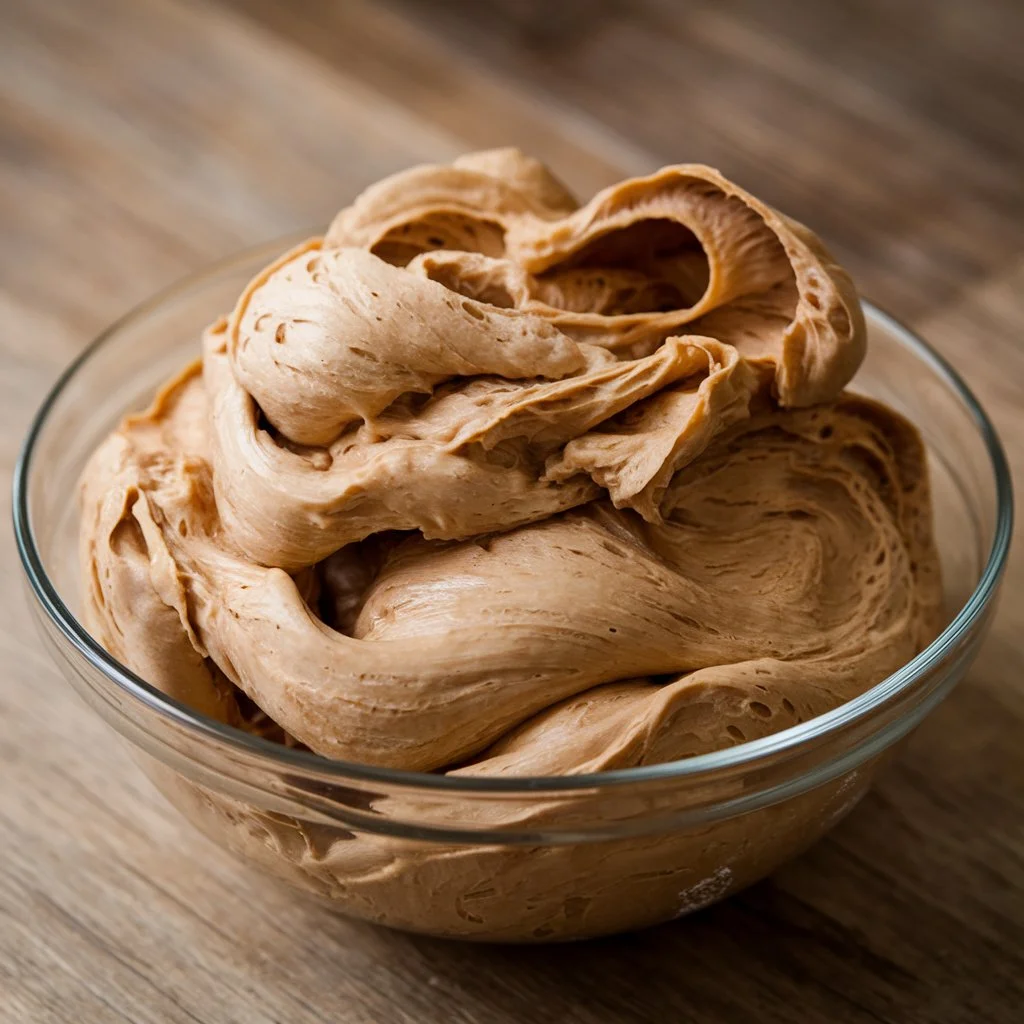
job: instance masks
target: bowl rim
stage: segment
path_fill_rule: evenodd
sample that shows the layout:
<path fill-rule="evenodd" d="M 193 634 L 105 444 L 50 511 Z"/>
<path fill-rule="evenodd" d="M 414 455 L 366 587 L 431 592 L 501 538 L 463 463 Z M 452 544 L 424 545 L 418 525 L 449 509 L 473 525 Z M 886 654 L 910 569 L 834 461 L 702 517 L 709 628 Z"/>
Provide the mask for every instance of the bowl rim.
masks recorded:
<path fill-rule="evenodd" d="M 781 756 L 797 754 L 802 747 L 858 723 L 902 693 L 943 660 L 989 609 L 1005 567 L 1012 535 L 1014 509 L 1011 477 L 1007 457 L 993 424 L 974 394 L 945 358 L 892 315 L 862 299 L 867 319 L 877 321 L 904 347 L 926 363 L 958 397 L 968 411 L 984 443 L 994 476 L 996 522 L 984 567 L 973 592 L 936 639 L 890 676 L 836 709 L 771 735 L 721 750 L 670 762 L 578 775 L 483 778 L 455 776 L 375 766 L 326 758 L 315 753 L 284 747 L 203 715 L 164 693 L 112 657 L 76 619 L 45 571 L 32 525 L 29 503 L 29 484 L 37 442 L 58 399 L 80 369 L 113 337 L 205 282 L 256 260 L 261 254 L 272 260 L 295 235 L 238 252 L 184 277 L 140 303 L 99 333 L 59 376 L 32 419 L 13 473 L 12 514 L 17 550 L 34 596 L 50 621 L 81 656 L 128 695 L 196 737 L 226 745 L 272 769 L 287 768 L 341 783 L 366 782 L 482 796 L 598 789 L 646 781 L 694 780 L 724 771 L 760 766 Z"/>

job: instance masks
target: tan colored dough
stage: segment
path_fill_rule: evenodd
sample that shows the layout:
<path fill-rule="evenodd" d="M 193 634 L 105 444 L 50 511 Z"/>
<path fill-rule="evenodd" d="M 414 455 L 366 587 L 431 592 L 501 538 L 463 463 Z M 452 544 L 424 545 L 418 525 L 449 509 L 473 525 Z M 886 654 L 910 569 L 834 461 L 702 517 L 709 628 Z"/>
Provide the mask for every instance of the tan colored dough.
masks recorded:
<path fill-rule="evenodd" d="M 890 409 L 844 391 L 864 352 L 864 322 L 852 284 L 812 234 L 706 167 L 685 164 L 608 188 L 580 208 L 543 166 L 509 149 L 407 171 L 372 187 L 337 217 L 324 238 L 311 240 L 262 271 L 203 339 L 202 359 L 166 385 L 147 412 L 128 417 L 96 451 L 83 475 L 81 549 L 88 626 L 112 654 L 166 692 L 213 718 L 345 761 L 466 776 L 572 775 L 685 758 L 767 735 L 842 705 L 905 663 L 936 634 L 942 613 L 924 453 L 915 429 Z M 454 893 L 464 852 L 442 846 L 400 850 L 385 836 L 311 847 L 272 826 L 275 864 L 290 857 L 303 877 L 365 904 L 367 917 L 416 924 L 405 892 L 392 905 L 388 879 L 417 878 Z M 494 850 L 474 869 L 493 877 L 480 930 L 516 937 L 519 924 L 501 885 L 530 886 L 521 854 Z M 561 879 L 527 917 L 545 936 L 560 931 L 574 865 L 551 854 Z M 620 854 L 626 873 L 670 854 L 652 839 Z M 548 812 L 511 806 L 482 825 L 542 824 Z M 422 911 L 455 922 L 452 905 Z"/>

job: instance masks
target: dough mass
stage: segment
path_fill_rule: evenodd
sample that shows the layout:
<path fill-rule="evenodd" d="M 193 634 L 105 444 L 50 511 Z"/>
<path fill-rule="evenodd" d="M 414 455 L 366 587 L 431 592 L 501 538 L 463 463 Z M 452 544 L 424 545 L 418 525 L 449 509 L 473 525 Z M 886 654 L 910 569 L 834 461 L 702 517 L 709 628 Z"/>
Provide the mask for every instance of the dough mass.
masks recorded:
<path fill-rule="evenodd" d="M 399 174 L 368 189 L 327 231 L 265 269 L 203 340 L 202 359 L 167 385 L 148 412 L 128 417 L 96 452 L 83 476 L 81 545 L 88 625 L 111 653 L 157 686 L 208 715 L 335 758 L 391 767 L 472 775 L 574 774 L 676 759 L 754 739 L 830 710 L 884 678 L 924 646 L 937 631 L 940 596 L 923 451 L 915 430 L 892 410 L 842 391 L 864 354 L 864 323 L 851 282 L 810 233 L 703 166 L 681 166 L 615 185 L 580 208 L 542 166 L 514 151 L 493 151 Z"/>
<path fill-rule="evenodd" d="M 676 760 L 761 737 L 838 707 L 897 669 L 933 638 L 940 624 L 940 590 L 923 449 L 915 429 L 892 410 L 843 390 L 864 355 L 865 327 L 852 283 L 810 233 L 703 166 L 680 166 L 612 187 L 580 207 L 540 164 L 508 149 L 399 173 L 364 192 L 327 230 L 263 270 L 202 340 L 201 358 L 165 386 L 146 413 L 129 416 L 96 451 L 82 477 L 81 553 L 86 624 L 112 654 L 160 689 L 219 721 L 335 759 L 460 776 L 572 775 Z M 331 799 L 363 815 L 316 817 L 306 803 L 250 802 L 151 761 L 147 769 L 166 794 L 210 836 L 350 913 L 388 924 L 451 936 L 538 941 L 632 929 L 690 911 L 770 872 L 844 815 L 867 786 L 877 758 L 845 776 L 771 806 L 685 828 L 664 824 L 688 787 L 595 789 L 491 799 L 460 791 L 330 789 Z M 303 778 L 284 769 L 270 792 L 298 792 Z M 556 838 L 597 822 L 603 841 Z M 496 842 L 519 829 L 534 838 Z"/>

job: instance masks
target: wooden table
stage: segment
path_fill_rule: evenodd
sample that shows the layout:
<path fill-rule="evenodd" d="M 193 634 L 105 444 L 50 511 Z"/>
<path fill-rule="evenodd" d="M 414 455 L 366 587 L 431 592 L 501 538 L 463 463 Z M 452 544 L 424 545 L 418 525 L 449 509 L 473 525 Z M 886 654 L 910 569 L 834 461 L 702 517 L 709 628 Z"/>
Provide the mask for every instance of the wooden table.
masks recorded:
<path fill-rule="evenodd" d="M 370 180 L 414 162 L 511 141 L 547 160 L 583 194 L 618 177 L 681 159 L 708 161 L 822 233 L 871 297 L 918 327 L 962 369 L 1001 427 L 1018 478 L 1024 480 L 1024 139 L 1023 6 L 1016 0 L 863 2 L 606 0 L 344 3 L 226 0 L 1 0 L 0 5 L 0 348 L 0 458 L 5 490 L 28 418 L 61 367 L 107 322 L 167 281 L 247 244 L 322 221 Z M 970 678 L 927 723 L 883 783 L 830 838 L 771 880 L 697 917 L 629 937 L 555 949 L 469 947 L 384 932 L 338 918 L 273 887 L 254 895 L 252 875 L 190 830 L 140 777 L 111 733 L 73 697 L 35 641 L 10 537 L 0 547 L 0 1019 L 12 1022 L 423 1022 L 1006 1022 L 1024 1019 L 1024 551 L 1015 552 L 992 634 Z"/>

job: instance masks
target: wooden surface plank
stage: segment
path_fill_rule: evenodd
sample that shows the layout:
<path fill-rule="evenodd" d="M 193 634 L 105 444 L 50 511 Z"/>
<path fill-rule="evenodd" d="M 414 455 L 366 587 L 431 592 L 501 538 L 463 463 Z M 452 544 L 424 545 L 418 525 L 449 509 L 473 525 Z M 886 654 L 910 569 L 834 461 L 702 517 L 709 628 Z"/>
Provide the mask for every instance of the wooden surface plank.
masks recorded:
<path fill-rule="evenodd" d="M 582 3 L 347 3 L 135 0 L 10 0 L 0 6 L 0 347 L 0 461 L 5 507 L 14 457 L 30 415 L 58 370 L 102 326 L 160 285 L 233 249 L 324 219 L 364 184 L 402 165 L 511 141 L 548 160 L 581 193 L 672 159 L 711 161 L 821 231 L 857 272 L 865 292 L 912 321 L 961 368 L 1001 427 L 1018 479 L 1024 472 L 1024 188 L 1024 80 L 1012 44 L 1021 38 L 1021 5 L 1005 0 L 961 4 L 811 3 Z M 921 729 L 883 782 L 829 838 L 771 880 L 694 918 L 633 936 L 556 949 L 475 948 L 391 933 L 343 920 L 262 882 L 178 821 L 95 717 L 74 699 L 34 639 L 10 537 L 0 550 L 0 1021 L 466 1022 L 821 1021 L 1015 1021 L 1024 997 L 1024 655 L 1024 564 L 1015 552 L 992 633 L 970 677 Z"/>

